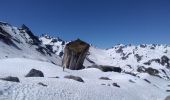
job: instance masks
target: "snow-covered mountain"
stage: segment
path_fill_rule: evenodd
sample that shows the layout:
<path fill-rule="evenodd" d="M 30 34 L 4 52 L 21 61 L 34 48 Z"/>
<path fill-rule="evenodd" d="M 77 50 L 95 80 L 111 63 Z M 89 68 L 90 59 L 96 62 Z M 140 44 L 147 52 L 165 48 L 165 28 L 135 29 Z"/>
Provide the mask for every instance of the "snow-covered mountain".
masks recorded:
<path fill-rule="evenodd" d="M 60 57 L 64 56 L 63 55 L 63 51 L 65 46 L 67 42 L 65 41 L 64 41 L 58 37 L 57 38 L 48 36 L 47 34 L 44 34 L 38 38 L 40 39 L 38 40 L 42 41 L 42 45 L 43 43 L 46 47 L 47 48 L 49 49 L 54 53 Z"/>
<path fill-rule="evenodd" d="M 4 22 L 0 22 L 0 49 L 1 59 L 8 58 L 16 58 L 14 57 L 26 58 L 40 60 L 54 63 L 59 64 L 61 63 L 61 58 L 56 55 L 49 49 L 44 45 L 42 43 L 37 36 L 35 36 L 27 26 L 23 25 L 19 28 L 13 26 L 9 24 Z"/>
<path fill-rule="evenodd" d="M 79 70 L 71 70 L 67 69 L 63 72 L 61 65 L 63 55 L 63 51 L 65 46 L 68 42 L 63 40 L 58 37 L 51 37 L 45 34 L 39 37 L 35 36 L 27 26 L 23 25 L 19 28 L 13 26 L 9 24 L 4 22 L 0 22 L 0 90 L 0 100 L 68 100 L 138 100 L 164 100 L 170 93 L 170 45 L 144 44 L 136 46 L 130 45 L 117 45 L 111 48 L 107 49 L 102 49 L 95 47 L 91 46 L 88 54 L 84 63 L 85 69 Z M 31 69 L 36 69 L 43 73 L 43 77 L 26 77 Z M 115 71 L 105 71 L 101 70 L 101 67 L 114 68 L 121 68 L 121 72 Z M 18 77 L 17 82 L 10 82 L 12 79 L 7 76 Z M 36 73 L 32 72 L 32 73 L 28 75 L 33 75 Z M 70 80 L 73 78 L 75 80 Z"/>
<path fill-rule="evenodd" d="M 144 44 L 142 45 L 135 46 L 129 45 L 117 45 L 109 49 L 104 50 L 91 47 L 89 53 L 90 51 L 90 55 L 86 57 L 91 60 L 94 64 L 103 65 L 108 65 L 112 66 L 121 67 L 122 68 L 124 72 L 128 72 L 129 73 L 138 75 L 139 74 L 148 73 L 155 76 L 166 79 L 170 79 L 170 56 L 170 46 L 166 45 L 150 44 Z M 150 71 L 147 71 L 147 69 L 150 69 Z M 151 72 L 152 70 L 153 72 L 153 73 Z"/>
<path fill-rule="evenodd" d="M 147 73 L 147 71 L 145 70 L 152 68 L 151 70 L 158 72 L 156 73 L 155 74 L 150 72 L 149 74 L 162 78 L 166 79 L 170 79 L 170 72 L 169 74 L 170 66 L 170 47 L 169 45 L 149 44 L 143 44 L 136 46 L 130 45 L 126 45 L 120 44 L 108 49 L 101 49 L 91 46 L 89 52 L 89 53 L 84 64 L 86 67 L 94 65 L 106 65 L 118 67 L 122 68 L 123 72 L 139 75 L 137 74 Z M 62 57 L 64 48 L 66 43 L 68 43 L 58 38 L 54 38 L 47 35 L 44 35 L 40 37 L 41 42 L 47 46 L 50 46 L 51 50 L 55 53 L 61 57 Z"/>

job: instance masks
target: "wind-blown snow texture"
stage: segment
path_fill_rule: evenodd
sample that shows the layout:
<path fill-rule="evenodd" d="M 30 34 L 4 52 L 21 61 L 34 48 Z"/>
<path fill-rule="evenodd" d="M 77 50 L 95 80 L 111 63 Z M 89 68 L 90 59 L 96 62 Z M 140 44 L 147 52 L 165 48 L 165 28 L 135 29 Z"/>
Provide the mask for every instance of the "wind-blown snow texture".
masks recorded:
<path fill-rule="evenodd" d="M 20 81 L 19 83 L 1 80 L 0 81 L 0 100 L 164 100 L 170 93 L 168 90 L 170 90 L 170 62 L 168 58 L 170 58 L 170 45 L 158 45 L 154 44 L 134 46 L 130 45 L 117 45 L 109 49 L 101 49 L 91 46 L 88 54 L 84 63 L 85 69 L 76 71 L 66 69 L 63 73 L 61 66 L 61 62 L 63 55 L 63 50 L 65 46 L 68 42 L 64 41 L 59 38 L 56 38 L 45 35 L 40 36 L 38 41 L 34 36 L 32 32 L 26 28 L 23 27 L 19 28 L 12 26 L 8 23 L 0 22 L 0 78 L 4 78 L 10 76 L 18 77 Z M 121 73 L 113 72 L 102 72 L 101 70 L 94 68 L 87 68 L 93 65 L 106 65 L 123 68 Z M 25 77 L 31 69 L 34 69 L 42 71 L 45 77 Z M 77 76 L 81 77 L 84 81 L 84 83 L 69 79 L 63 77 L 69 75 Z M 111 80 L 103 80 L 99 78 L 106 77 Z"/>

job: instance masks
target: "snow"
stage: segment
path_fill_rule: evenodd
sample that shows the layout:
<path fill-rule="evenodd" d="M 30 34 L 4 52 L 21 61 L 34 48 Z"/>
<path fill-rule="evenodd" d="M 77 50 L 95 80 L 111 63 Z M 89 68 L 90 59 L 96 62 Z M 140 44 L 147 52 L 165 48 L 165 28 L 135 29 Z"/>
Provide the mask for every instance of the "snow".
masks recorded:
<path fill-rule="evenodd" d="M 113 72 L 102 72 L 101 70 L 94 68 L 87 68 L 80 70 L 71 70 L 67 69 L 66 68 L 64 72 L 62 66 L 61 67 L 62 57 L 57 56 L 63 51 L 65 45 L 69 42 L 66 42 L 58 38 L 49 37 L 48 35 L 41 36 L 39 39 L 42 41 L 42 45 L 32 45 L 28 42 L 32 41 L 31 37 L 23 30 L 13 26 L 9 24 L 0 22 L 0 27 L 1 27 L 12 36 L 11 39 L 20 49 L 10 45 L 5 44 L 4 42 L 0 41 L 0 79 L 9 76 L 18 77 L 20 81 L 19 83 L 12 82 L 0 80 L 0 100 L 65 100 L 164 100 L 166 96 L 170 95 L 166 90 L 170 90 L 170 80 L 166 76 L 170 76 L 170 71 L 167 67 L 155 62 L 152 62 L 151 65 L 145 65 L 144 63 L 150 60 L 160 58 L 165 55 L 170 59 L 170 46 L 166 45 L 157 45 L 149 44 L 145 45 L 146 47 L 127 45 L 120 44 L 113 47 L 109 49 L 102 49 L 91 46 L 89 50 L 89 55 L 86 57 L 97 65 L 108 65 L 122 68 L 123 71 L 121 73 Z M 143 66 L 147 68 L 151 67 L 159 71 L 160 78 L 156 76 L 149 75 L 148 73 L 140 73 L 136 70 L 139 66 Z M 44 73 L 44 77 L 24 77 L 31 69 L 36 69 L 41 71 Z M 40 46 L 45 48 L 48 45 L 52 46 L 52 51 L 51 55 L 43 54 L 35 49 L 37 49 Z M 72 75 L 81 77 L 84 81 L 84 83 L 69 79 L 63 77 L 67 75 Z M 94 64 L 86 59 L 84 63 L 85 68 L 86 67 Z M 137 61 L 136 54 L 143 57 L 140 61 Z M 107 77 L 112 80 L 104 80 L 98 79 L 101 77 Z M 128 72 L 138 74 L 135 76 L 131 75 L 124 72 Z M 116 82 L 121 88 L 111 85 Z M 47 86 L 38 85 L 39 81 Z M 116 51 L 122 49 L 121 53 Z M 164 69 L 165 73 L 162 71 Z M 126 57 L 123 59 L 121 58 Z M 58 77 L 60 78 L 53 78 Z M 148 80 L 149 82 L 145 81 Z"/>
<path fill-rule="evenodd" d="M 67 42 L 62 40 L 58 38 L 51 37 L 46 34 L 47 35 L 44 35 L 39 38 L 42 42 L 42 44 L 47 45 L 51 45 L 52 46 L 52 50 L 56 55 L 60 55 L 60 53 L 61 51 L 62 53 L 65 46 L 65 42 Z M 55 41 L 54 42 L 54 40 L 55 40 Z M 64 45 L 63 43 L 64 42 Z"/>
<path fill-rule="evenodd" d="M 142 78 L 138 78 L 133 76 L 121 73 L 111 72 L 102 72 L 98 69 L 92 68 L 76 71 L 67 69 L 63 72 L 61 66 L 54 65 L 48 62 L 41 61 L 22 58 L 11 58 L 7 59 L 0 59 L 0 77 L 12 76 L 16 76 L 20 78 L 21 83 L 9 82 L 0 80 L 0 100 L 57 100 L 72 100 L 113 100 L 113 99 L 120 100 L 137 100 L 135 99 L 142 100 L 162 100 L 169 94 L 165 90 L 166 86 L 168 85 L 169 81 L 148 75 L 144 77 L 150 80 L 151 84 L 145 82 Z M 45 77 L 41 78 L 29 78 L 23 77 L 33 68 L 39 70 L 43 72 Z M 64 76 L 67 75 L 72 75 L 79 76 L 86 82 L 84 83 L 78 82 L 73 80 L 65 79 Z M 100 80 L 99 77 L 108 77 L 113 80 Z M 37 83 L 41 82 L 47 85 L 47 87 L 43 87 Z M 120 88 L 113 86 L 112 87 L 112 83 L 117 83 L 120 87 Z M 132 80 L 136 83 L 130 83 L 129 80 Z M 51 78 L 57 76 L 60 78 Z M 105 84 L 107 85 L 100 85 Z M 152 85 L 155 84 L 156 86 Z"/>
<path fill-rule="evenodd" d="M 167 74 L 169 77 L 170 75 L 170 71 L 166 66 L 162 66 L 161 64 L 154 62 L 151 63 L 151 65 L 146 65 L 143 63 L 150 61 L 148 60 L 156 59 L 160 58 L 165 55 L 169 58 L 170 58 L 169 52 L 170 51 L 170 47 L 165 45 L 156 46 L 155 49 L 151 49 L 149 48 L 153 46 L 151 45 L 145 45 L 147 46 L 146 48 L 142 48 L 139 46 L 131 46 L 119 45 L 110 49 L 104 50 L 106 49 L 101 49 L 93 47 L 90 47 L 90 51 L 89 49 L 90 55 L 89 55 L 86 57 L 93 61 L 94 61 L 95 64 L 100 65 L 108 65 L 117 67 L 121 67 L 124 71 L 134 73 L 138 73 L 137 70 L 138 66 L 145 66 L 143 67 L 148 68 L 150 67 L 154 69 L 156 69 L 160 72 L 159 75 L 163 77 L 163 76 L 167 76 L 160 70 L 164 70 Z M 142 56 L 142 59 L 138 62 L 136 57 L 134 56 L 137 54 L 140 56 Z M 120 47 L 124 47 L 122 49 L 122 53 L 118 53 L 116 52 Z M 85 61 L 84 65 L 87 66 L 93 65 L 94 64 L 89 64 L 88 61 Z M 126 59 L 122 59 L 122 57 L 126 57 L 129 53 L 129 55 Z M 164 53 L 165 49 L 169 51 L 167 53 Z"/>

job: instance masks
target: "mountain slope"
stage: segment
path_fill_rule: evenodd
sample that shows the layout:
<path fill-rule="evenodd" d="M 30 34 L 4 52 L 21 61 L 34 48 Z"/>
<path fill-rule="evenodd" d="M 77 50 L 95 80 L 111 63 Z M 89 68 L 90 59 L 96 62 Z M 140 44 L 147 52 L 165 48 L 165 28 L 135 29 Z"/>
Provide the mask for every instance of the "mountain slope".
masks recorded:
<path fill-rule="evenodd" d="M 72 70 L 66 69 L 64 72 L 62 69 L 61 63 L 63 55 L 63 50 L 65 46 L 68 42 L 64 41 L 59 38 L 51 37 L 47 35 L 43 35 L 39 37 L 35 36 L 28 27 L 24 25 L 20 28 L 15 27 L 9 24 L 4 22 L 0 22 L 0 89 L 0 100 L 67 100 L 114 100 L 112 99 L 119 100 L 162 100 L 169 95 L 170 87 L 170 60 L 169 62 L 170 54 L 170 46 L 166 45 L 162 45 L 150 44 L 136 46 L 128 45 L 117 45 L 109 49 L 101 49 L 91 46 L 88 54 L 84 63 L 85 69 L 79 70 Z M 120 67 L 122 71 L 120 72 L 104 72 L 97 68 L 91 66 L 102 67 L 99 65 L 119 68 Z M 35 69 L 41 71 L 44 75 L 44 77 L 25 77 L 31 69 Z M 20 82 L 19 83 L 2 80 L 9 76 L 18 77 Z M 71 79 L 64 78 L 69 75 L 76 76 L 81 78 L 85 82 L 81 82 Z"/>
<path fill-rule="evenodd" d="M 90 55 L 87 56 L 87 58 L 94 62 L 93 63 L 93 64 L 102 65 L 108 65 L 112 66 L 121 67 L 125 73 L 126 72 L 136 74 L 140 74 L 145 72 L 146 69 L 151 68 L 156 71 L 158 71 L 158 73 L 154 75 L 165 79 L 170 79 L 170 46 L 166 45 L 154 45 L 150 44 L 152 45 L 145 45 L 145 47 L 143 47 L 143 45 L 136 46 L 120 45 L 114 46 L 113 48 L 105 50 L 99 49 L 92 47 L 90 49 Z M 151 74 L 153 73 L 148 73 Z"/>
<path fill-rule="evenodd" d="M 42 41 L 42 45 L 43 43 L 46 47 L 47 48 L 49 49 L 54 53 L 60 57 L 64 56 L 63 55 L 63 50 L 67 42 L 60 39 L 61 38 L 56 38 L 48 36 L 47 34 L 44 34 L 38 38 L 40 39 L 38 40 Z"/>
<path fill-rule="evenodd" d="M 24 25 L 20 28 L 15 27 L 10 25 L 10 24 L 4 22 L 0 22 L 0 49 L 1 59 L 7 58 L 11 58 L 18 57 L 25 58 L 36 59 L 51 62 L 58 64 L 61 64 L 61 58 L 56 55 L 47 48 L 42 44 L 38 37 L 34 36 L 34 35 L 29 29 L 29 28 Z"/>

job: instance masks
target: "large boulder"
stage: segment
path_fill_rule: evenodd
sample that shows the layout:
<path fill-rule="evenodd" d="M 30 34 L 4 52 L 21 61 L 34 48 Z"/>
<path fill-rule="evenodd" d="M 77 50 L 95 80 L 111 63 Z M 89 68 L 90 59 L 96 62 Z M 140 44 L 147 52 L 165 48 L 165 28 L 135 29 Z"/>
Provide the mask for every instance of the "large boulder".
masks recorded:
<path fill-rule="evenodd" d="M 62 64 L 64 69 L 65 67 L 72 70 L 78 70 L 84 68 L 83 66 L 84 60 L 86 56 L 89 49 L 90 45 L 85 42 L 84 42 L 79 39 L 76 40 L 71 42 L 67 44 L 64 50 L 64 55 Z"/>
<path fill-rule="evenodd" d="M 35 69 L 31 69 L 30 72 L 24 77 L 44 77 L 44 74 L 40 71 Z"/>

